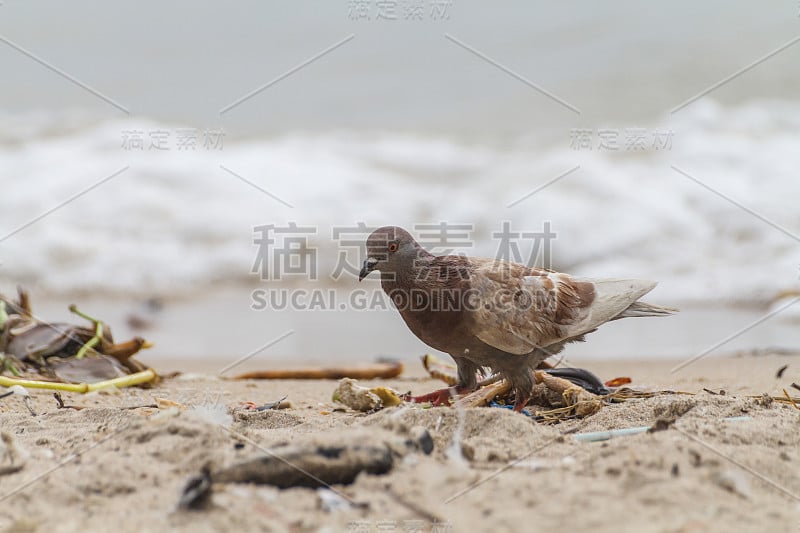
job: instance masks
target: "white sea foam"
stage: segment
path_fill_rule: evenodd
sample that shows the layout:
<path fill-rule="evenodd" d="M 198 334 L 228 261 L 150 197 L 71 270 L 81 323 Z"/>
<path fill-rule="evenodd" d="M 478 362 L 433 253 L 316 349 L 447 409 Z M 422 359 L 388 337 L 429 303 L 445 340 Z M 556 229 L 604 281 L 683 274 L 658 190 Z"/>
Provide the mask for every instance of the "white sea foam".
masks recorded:
<path fill-rule="evenodd" d="M 740 108 L 724 108 L 702 99 L 668 120 L 674 133 L 672 150 L 640 153 L 572 150 L 566 130 L 563 142 L 547 147 L 520 142 L 501 148 L 461 144 L 447 139 L 391 134 L 320 133 L 243 141 L 226 138 L 223 150 L 126 151 L 120 147 L 124 130 L 175 130 L 176 126 L 142 122 L 99 122 L 86 119 L 7 118 L 0 132 L 0 160 L 3 184 L 0 234 L 6 235 L 127 165 L 129 169 L 0 242 L 0 285 L 21 284 L 60 293 L 98 289 L 123 292 L 174 293 L 225 281 L 257 280 L 250 272 L 255 256 L 252 227 L 262 224 L 316 225 L 320 230 L 308 243 L 317 247 L 321 278 L 333 270 L 338 255 L 337 243 L 331 240 L 331 226 L 433 223 L 474 223 L 476 246 L 467 253 L 494 256 L 498 243 L 489 237 L 507 219 L 515 230 L 540 230 L 547 219 L 556 233 L 552 265 L 585 276 L 643 277 L 658 280 L 661 300 L 768 300 L 781 290 L 798 288 L 799 240 L 785 233 L 800 234 L 800 151 L 796 137 L 800 127 L 800 105 L 765 101 Z M 578 164 L 581 168 L 511 208 L 505 207 Z M 221 169 L 220 164 L 295 207 L 290 208 Z M 707 186 L 702 185 L 672 169 L 673 165 Z M 720 195 L 725 195 L 748 209 L 738 207 Z"/>

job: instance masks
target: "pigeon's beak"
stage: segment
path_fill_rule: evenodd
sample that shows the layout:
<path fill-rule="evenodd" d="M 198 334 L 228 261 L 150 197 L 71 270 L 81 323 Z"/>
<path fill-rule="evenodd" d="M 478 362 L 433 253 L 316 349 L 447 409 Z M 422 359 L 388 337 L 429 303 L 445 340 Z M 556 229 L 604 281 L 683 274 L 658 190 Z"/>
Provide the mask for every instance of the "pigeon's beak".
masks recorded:
<path fill-rule="evenodd" d="M 365 260 L 359 274 L 359 281 L 361 281 L 367 276 L 368 276 L 371 271 L 374 270 L 378 262 L 375 258 L 370 257 Z"/>

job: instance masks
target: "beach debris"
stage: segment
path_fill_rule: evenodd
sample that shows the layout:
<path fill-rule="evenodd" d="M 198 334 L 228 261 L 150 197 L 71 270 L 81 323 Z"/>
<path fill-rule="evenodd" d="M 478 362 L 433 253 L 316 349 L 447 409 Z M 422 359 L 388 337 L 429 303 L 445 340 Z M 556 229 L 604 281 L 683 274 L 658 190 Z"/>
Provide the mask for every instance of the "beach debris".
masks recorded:
<path fill-rule="evenodd" d="M 283 410 L 272 409 L 259 411 L 260 410 L 249 410 L 238 408 L 234 408 L 231 412 L 233 421 L 244 427 L 263 429 L 286 428 L 298 425 L 302 423 L 304 419 L 301 415 L 287 412 Z"/>
<path fill-rule="evenodd" d="M 0 399 L 8 397 L 17 394 L 24 396 L 27 396 L 27 391 L 22 387 L 18 385 L 12 385 L 7 392 L 0 394 Z"/>
<path fill-rule="evenodd" d="M 65 404 L 61 395 L 57 390 L 53 395 L 55 400 L 57 404 L 57 409 L 63 409 L 82 410 L 86 408 L 86 406 L 82 406 L 70 405 Z"/>
<path fill-rule="evenodd" d="M 632 379 L 629 377 L 619 377 L 608 380 L 603 384 L 607 387 L 614 387 L 612 388 L 620 387 L 624 385 L 632 383 Z"/>
<path fill-rule="evenodd" d="M 282 489 L 295 487 L 318 488 L 322 487 L 329 488 L 333 485 L 350 485 L 361 472 L 376 475 L 386 474 L 395 466 L 396 460 L 412 453 L 430 454 L 433 449 L 433 439 L 427 429 L 418 426 L 410 429 L 405 437 L 376 442 L 369 434 L 358 432 L 337 436 L 329 442 L 311 442 L 306 444 L 282 446 L 266 450 L 267 455 L 248 460 L 216 470 L 206 467 L 199 474 L 188 481 L 180 499 L 179 506 L 186 509 L 202 508 L 210 494 L 212 483 L 250 483 L 270 485 Z"/>
<path fill-rule="evenodd" d="M 762 395 L 754 396 L 749 396 L 754 400 L 753 404 L 763 407 L 770 407 L 774 403 L 780 399 L 781 403 L 786 403 L 791 404 L 794 399 L 790 397 L 783 396 L 777 397 L 772 396 L 767 393 L 763 393 Z"/>
<path fill-rule="evenodd" d="M 647 432 L 652 426 L 640 426 L 638 427 L 633 427 L 602 431 L 579 433 L 574 435 L 575 439 L 582 442 L 595 442 L 609 440 L 616 437 L 635 435 Z"/>
<path fill-rule="evenodd" d="M 167 423 L 181 415 L 181 410 L 175 407 L 171 407 L 163 409 L 157 409 L 156 413 L 149 417 L 149 421 L 155 423 Z"/>
<path fill-rule="evenodd" d="M 339 493 L 324 487 L 319 487 L 316 492 L 319 499 L 321 509 L 327 513 L 332 513 L 352 508 L 351 502 L 340 495 Z"/>
<path fill-rule="evenodd" d="M 600 395 L 608 394 L 610 392 L 595 374 L 585 369 L 572 367 L 565 367 L 563 368 L 556 368 L 544 370 L 545 373 L 551 376 L 564 379 L 593 394 Z"/>
<path fill-rule="evenodd" d="M 609 402 L 616 403 L 623 402 L 631 399 L 650 398 L 658 396 L 683 396 L 694 396 L 696 393 L 684 391 L 662 390 L 652 391 L 654 390 L 638 390 L 626 387 L 622 387 L 604 396 Z"/>
<path fill-rule="evenodd" d="M 27 455 L 17 444 L 12 434 L 2 430 L 0 433 L 0 476 L 12 474 L 18 472 L 24 468 L 27 459 Z"/>
<path fill-rule="evenodd" d="M 54 397 L 56 401 L 57 405 L 57 409 L 64 409 L 81 410 L 89 408 L 89 406 L 73 405 L 65 404 L 63 398 L 59 392 L 54 392 Z M 119 407 L 120 410 L 147 409 L 160 409 L 159 405 L 155 404 L 143 404 L 141 405 L 137 405 L 125 406 Z"/>
<path fill-rule="evenodd" d="M 155 402 L 155 406 L 160 409 L 176 408 L 182 411 L 187 409 L 186 405 L 176 401 L 165 398 L 157 397 L 154 396 L 153 399 Z"/>
<path fill-rule="evenodd" d="M 459 408 L 468 407 L 481 407 L 489 405 L 496 397 L 503 397 L 509 394 L 511 390 L 511 385 L 506 379 L 501 380 L 481 388 L 467 395 L 462 397 L 455 401 L 454 406 Z"/>
<path fill-rule="evenodd" d="M 23 403 L 33 417 L 38 415 L 33 408 L 30 403 L 31 400 L 28 391 L 22 386 L 18 384 L 5 385 L 0 381 L 0 385 L 3 385 L 10 388 L 6 393 L 0 394 L 0 399 L 10 396 L 14 395 L 21 396 Z"/>
<path fill-rule="evenodd" d="M 342 404 L 354 410 L 364 412 L 373 412 L 385 407 L 390 407 L 403 404 L 403 401 L 397 393 L 387 387 L 380 387 L 368 388 L 358 385 L 357 380 L 349 378 L 342 378 L 332 396 L 332 400 Z"/>
<path fill-rule="evenodd" d="M 285 396 L 276 401 L 266 403 L 262 405 L 258 405 L 257 403 L 250 401 L 240 402 L 240 409 L 255 411 L 262 411 L 278 409 L 287 409 L 292 408 L 292 404 L 287 400 L 288 396 Z"/>
<path fill-rule="evenodd" d="M 384 386 L 380 386 L 369 389 L 369 390 L 380 398 L 382 407 L 392 407 L 402 405 L 403 401 L 396 391 Z"/>
<path fill-rule="evenodd" d="M 68 383 L 10 378 L 0 375 L 0 386 L 10 387 L 14 385 L 18 385 L 29 388 L 36 388 L 58 390 L 69 392 L 84 393 L 97 391 L 110 388 L 122 388 L 147 383 L 155 380 L 158 376 L 152 368 L 147 370 L 133 374 L 126 375 L 118 378 L 92 383 Z"/>
<path fill-rule="evenodd" d="M 190 417 L 208 424 L 216 426 L 221 426 L 225 428 L 229 427 L 233 422 L 233 417 L 226 406 L 221 403 L 204 403 L 191 406 L 187 413 Z M 182 410 L 179 408 L 173 407 L 172 409 Z"/>
<path fill-rule="evenodd" d="M 281 369 L 254 371 L 241 374 L 228 378 L 237 380 L 246 379 L 296 379 L 301 380 L 310 379 L 329 379 L 333 380 L 345 378 L 360 379 L 388 379 L 398 377 L 403 371 L 403 364 L 399 362 L 373 364 L 366 366 L 342 367 L 333 367 Z"/>
<path fill-rule="evenodd" d="M 380 397 L 369 389 L 358 385 L 356 380 L 348 378 L 343 378 L 333 393 L 332 400 L 335 402 L 341 403 L 356 411 L 369 412 L 379 410 L 382 405 Z"/>
<path fill-rule="evenodd" d="M 432 378 L 438 379 L 446 383 L 451 386 L 457 385 L 459 381 L 455 364 L 453 364 L 446 362 L 432 354 L 426 354 L 421 357 L 423 366 Z"/>
<path fill-rule="evenodd" d="M 743 471 L 728 468 L 717 472 L 712 476 L 712 480 L 720 487 L 745 499 L 749 499 L 753 496 L 748 478 Z"/>
<path fill-rule="evenodd" d="M 585 384 L 592 387 L 596 386 L 594 375 L 582 369 L 541 369 L 534 372 L 535 382 L 530 400 L 527 404 L 529 408 L 540 407 L 551 408 L 547 410 L 534 410 L 533 416 L 536 421 L 547 423 L 558 423 L 565 420 L 589 416 L 599 411 L 605 403 L 618 403 L 633 399 L 650 398 L 658 396 L 696 396 L 694 392 L 668 390 L 638 390 L 622 386 L 615 389 L 612 384 L 621 383 L 630 378 L 617 378 L 607 381 L 605 385 L 614 389 L 603 394 L 596 394 L 575 383 Z M 479 384 L 480 388 L 464 396 L 456 397 L 452 405 L 459 408 L 470 407 L 504 407 L 513 402 L 514 398 L 509 386 L 504 380 L 489 378 Z M 449 383 L 458 381 L 454 365 L 442 361 L 435 356 L 428 354 L 422 358 L 423 365 L 431 376 Z M 771 396 L 767 394 L 746 396 L 766 406 L 773 402 L 800 408 L 800 397 L 790 395 L 787 390 L 783 390 L 783 395 Z M 568 371 L 567 375 L 576 378 L 571 381 L 554 374 L 553 370 Z M 701 389 L 707 393 L 718 396 L 726 396 L 726 390 L 714 391 L 708 389 Z M 792 383 L 790 387 L 800 391 L 800 384 Z M 411 400 L 410 394 L 403 397 L 407 401 Z M 451 398 L 457 395 L 453 387 Z"/>
<path fill-rule="evenodd" d="M 190 479 L 184 488 L 178 503 L 179 509 L 194 510 L 200 510 L 206 508 L 211 502 L 212 486 L 210 466 L 205 464 L 198 475 Z"/>
<path fill-rule="evenodd" d="M 72 313 L 90 322 L 91 327 L 62 323 L 51 323 L 43 321 L 32 314 L 29 294 L 19 287 L 16 302 L 0 294 L 0 374 L 8 374 L 31 381 L 50 381 L 64 383 L 89 383 L 111 380 L 145 371 L 149 369 L 131 356 L 152 345 L 140 337 L 136 337 L 127 342 L 115 343 L 109 327 L 105 323 L 82 312 L 74 304 L 69 308 Z"/>
<path fill-rule="evenodd" d="M 782 389 L 785 397 L 790 404 L 796 409 L 800 410 L 800 407 L 795 399 L 791 397 L 786 389 Z"/>
<path fill-rule="evenodd" d="M 50 370 L 58 381 L 70 383 L 95 382 L 126 376 L 128 372 L 116 359 L 102 355 L 94 357 L 60 359 L 56 358 L 49 361 Z"/>
<path fill-rule="evenodd" d="M 603 404 L 602 398 L 597 395 L 590 392 L 566 379 L 552 375 L 544 371 L 535 371 L 534 376 L 537 383 L 541 383 L 549 390 L 561 395 L 565 407 L 571 410 L 573 414 L 579 417 L 585 417 L 596 413 L 602 408 Z M 544 413 L 536 413 L 541 415 Z"/>
<path fill-rule="evenodd" d="M 513 410 L 513 404 L 501 404 L 493 401 L 489 405 L 490 407 L 507 409 L 509 410 Z M 527 409 L 529 408 L 525 408 L 518 412 L 529 417 L 535 416 Z M 536 420 L 541 420 L 544 418 L 536 416 Z"/>
<path fill-rule="evenodd" d="M 538 405 L 547 407 L 570 406 L 588 401 L 593 403 L 579 405 L 574 414 L 581 413 L 577 416 L 587 416 L 599 410 L 603 403 L 594 395 L 606 395 L 610 392 L 594 374 L 587 370 L 579 368 L 554 368 L 547 365 L 540 365 L 548 367 L 534 372 L 538 376 L 535 381 L 542 386 L 535 385 L 528 405 Z M 496 399 L 508 402 L 512 387 L 508 382 L 495 375 L 480 382 L 478 389 L 456 400 L 453 405 L 457 407 L 481 407 L 490 405 Z M 430 375 L 453 386 L 458 383 L 456 366 L 427 353 L 422 359 L 423 365 Z M 564 393 L 571 389 L 571 394 L 579 395 L 572 399 L 564 399 Z M 543 373 L 550 377 L 544 380 Z M 583 391 L 588 394 L 579 394 L 578 391 Z"/>
<path fill-rule="evenodd" d="M 788 367 L 790 365 L 786 364 L 777 369 L 776 376 L 777 379 L 781 379 L 784 373 Z"/>

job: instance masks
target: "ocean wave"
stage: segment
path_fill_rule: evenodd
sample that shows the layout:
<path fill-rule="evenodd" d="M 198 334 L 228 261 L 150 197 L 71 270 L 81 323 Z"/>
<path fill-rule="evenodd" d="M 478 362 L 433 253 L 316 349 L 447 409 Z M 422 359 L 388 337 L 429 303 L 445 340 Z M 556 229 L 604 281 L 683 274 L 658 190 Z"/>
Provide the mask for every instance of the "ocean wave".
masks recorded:
<path fill-rule="evenodd" d="M 192 292 L 210 284 L 260 282 L 250 270 L 256 258 L 253 227 L 268 224 L 316 227 L 307 244 L 315 249 L 321 279 L 334 270 L 341 250 L 330 229 L 363 222 L 371 226 L 449 222 L 474 224 L 474 245 L 465 252 L 478 255 L 496 255 L 498 242 L 490 236 L 507 220 L 515 230 L 540 231 L 547 220 L 555 234 L 551 266 L 580 275 L 599 277 L 631 276 L 660 280 L 659 297 L 673 301 L 767 302 L 782 290 L 798 288 L 800 163 L 796 132 L 800 129 L 800 105 L 781 102 L 761 102 L 729 109 L 703 99 L 667 120 L 673 135 L 671 149 L 636 152 L 574 149 L 565 130 L 563 142 L 540 147 L 520 141 L 502 147 L 466 144 L 445 138 L 376 132 L 368 134 L 352 132 L 297 133 L 277 138 L 240 140 L 224 137 L 222 149 L 202 146 L 201 131 L 194 150 L 177 149 L 179 127 L 144 121 L 100 121 L 84 117 L 5 118 L 0 136 L 3 187 L 0 217 L 0 285 L 20 283 L 55 293 L 94 291 L 158 294 Z M 152 131 L 169 131 L 172 146 L 162 151 L 147 149 Z M 144 131 L 145 145 L 142 151 L 123 148 L 127 131 Z"/>

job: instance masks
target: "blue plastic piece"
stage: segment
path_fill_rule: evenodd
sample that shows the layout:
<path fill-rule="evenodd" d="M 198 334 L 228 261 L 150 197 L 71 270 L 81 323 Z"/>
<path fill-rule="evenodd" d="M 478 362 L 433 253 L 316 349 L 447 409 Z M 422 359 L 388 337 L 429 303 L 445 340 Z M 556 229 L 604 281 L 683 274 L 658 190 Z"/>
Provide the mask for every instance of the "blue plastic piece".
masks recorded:
<path fill-rule="evenodd" d="M 512 405 L 502 405 L 496 402 L 492 401 L 489 405 L 491 407 L 510 409 L 514 409 Z M 532 415 L 527 409 L 523 408 L 524 409 L 520 412 L 523 414 L 530 417 Z"/>

